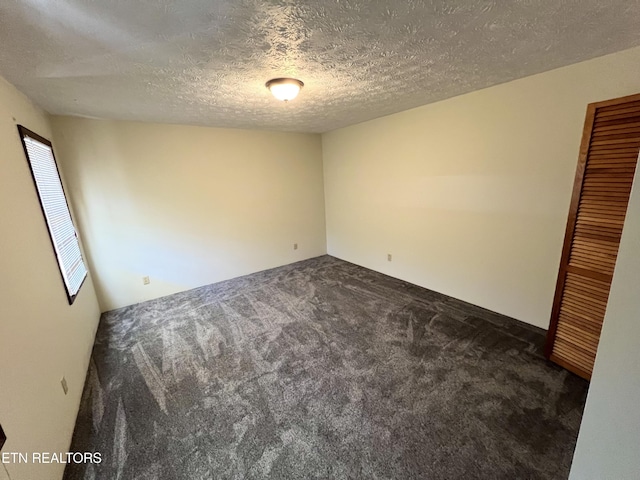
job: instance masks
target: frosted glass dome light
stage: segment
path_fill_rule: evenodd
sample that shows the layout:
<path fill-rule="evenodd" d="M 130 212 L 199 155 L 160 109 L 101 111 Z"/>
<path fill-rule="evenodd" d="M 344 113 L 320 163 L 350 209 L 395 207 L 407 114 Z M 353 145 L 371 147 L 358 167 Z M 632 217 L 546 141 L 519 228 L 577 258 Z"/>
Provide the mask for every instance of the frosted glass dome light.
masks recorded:
<path fill-rule="evenodd" d="M 300 90 L 304 85 L 302 81 L 291 78 L 277 78 L 267 81 L 266 86 L 276 99 L 286 102 L 295 99 Z"/>

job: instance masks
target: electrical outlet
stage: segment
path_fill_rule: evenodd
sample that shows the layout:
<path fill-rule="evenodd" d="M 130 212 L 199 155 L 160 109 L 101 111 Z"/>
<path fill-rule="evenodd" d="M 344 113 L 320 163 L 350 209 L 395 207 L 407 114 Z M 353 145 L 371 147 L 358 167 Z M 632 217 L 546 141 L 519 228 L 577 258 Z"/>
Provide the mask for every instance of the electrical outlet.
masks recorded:
<path fill-rule="evenodd" d="M 296 250 L 298 249 L 298 244 L 296 243 L 293 244 L 293 249 Z"/>
<path fill-rule="evenodd" d="M 390 263 L 392 260 L 392 254 L 388 254 L 387 257 L 387 259 Z"/>
<path fill-rule="evenodd" d="M 146 285 L 150 284 L 150 280 L 149 276 L 144 276 L 143 279 L 143 284 Z"/>
<path fill-rule="evenodd" d="M 63 376 L 61 380 L 61 385 L 65 395 L 69 394 L 68 393 L 68 385 L 65 377 Z"/>

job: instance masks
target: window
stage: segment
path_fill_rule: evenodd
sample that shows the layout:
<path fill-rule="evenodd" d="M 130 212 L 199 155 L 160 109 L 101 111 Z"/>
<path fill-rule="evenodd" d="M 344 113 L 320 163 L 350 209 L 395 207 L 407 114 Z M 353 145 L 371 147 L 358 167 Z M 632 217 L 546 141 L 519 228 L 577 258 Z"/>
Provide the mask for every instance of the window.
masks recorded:
<path fill-rule="evenodd" d="M 50 142 L 25 128 L 19 125 L 18 128 L 24 149 L 32 174 L 41 205 L 67 294 L 69 304 L 72 304 L 87 275 L 87 271 L 82 256 L 76 231 L 70 213 L 52 148 Z"/>

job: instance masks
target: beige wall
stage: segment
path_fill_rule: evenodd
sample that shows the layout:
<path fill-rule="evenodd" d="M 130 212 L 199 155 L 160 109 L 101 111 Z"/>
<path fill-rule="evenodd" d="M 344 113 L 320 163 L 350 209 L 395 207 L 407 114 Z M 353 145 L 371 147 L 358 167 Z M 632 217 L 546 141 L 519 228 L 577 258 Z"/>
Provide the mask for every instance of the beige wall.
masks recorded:
<path fill-rule="evenodd" d="M 63 164 L 92 267 L 97 273 L 96 288 L 102 309 L 108 310 L 319 255 L 326 253 L 321 143 L 319 135 L 284 133 L 94 120 L 66 117 L 53 117 L 57 148 Z M 150 276 L 151 284 L 143 285 L 142 276 Z"/>
<path fill-rule="evenodd" d="M 548 324 L 585 113 L 587 103 L 640 92 L 640 49 L 636 48 L 436 103 L 324 134 L 323 141 L 328 253 L 335 256 L 545 328 Z M 393 254 L 393 262 L 387 262 L 387 253 Z"/>
<path fill-rule="evenodd" d="M 0 224 L 2 228 L 0 240 L 0 420 L 8 439 L 3 452 L 64 452 L 69 448 L 99 316 L 99 310 L 91 278 L 87 279 L 73 305 L 69 305 L 36 192 L 18 134 L 16 122 L 45 137 L 52 138 L 47 117 L 9 84 L 0 78 Z M 12 480 L 48 480 L 61 478 L 64 465 L 10 464 L 6 466 Z M 65 396 L 59 383 L 63 375 L 68 379 L 69 393 Z"/>
<path fill-rule="evenodd" d="M 593 374 L 571 471 L 570 480 L 637 480 L 640 476 L 640 300 L 639 292 L 640 282 L 640 172 L 638 169 L 628 210 L 605 319 Z"/>

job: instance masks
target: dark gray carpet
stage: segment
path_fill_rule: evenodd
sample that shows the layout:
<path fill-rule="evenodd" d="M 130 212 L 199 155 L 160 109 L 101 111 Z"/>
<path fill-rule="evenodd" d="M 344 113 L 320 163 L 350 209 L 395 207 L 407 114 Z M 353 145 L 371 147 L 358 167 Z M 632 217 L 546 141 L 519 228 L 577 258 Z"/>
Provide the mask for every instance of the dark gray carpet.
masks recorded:
<path fill-rule="evenodd" d="M 304 479 L 308 478 L 363 479 L 567 479 L 588 383 L 545 361 L 541 355 L 543 330 L 328 256 L 324 256 L 106 313 L 101 320 L 72 445 L 72 451 L 101 451 L 105 460 L 99 466 L 68 466 L 65 479 Z"/>

